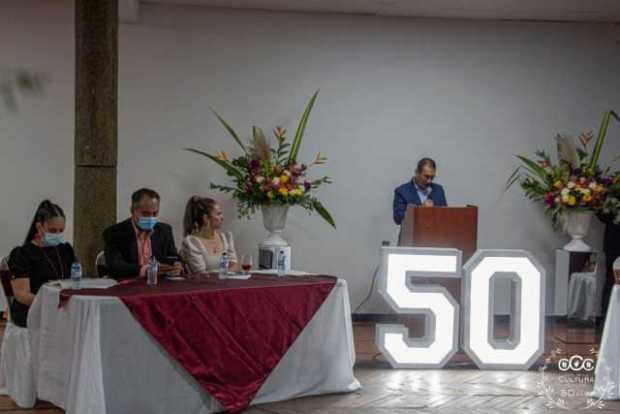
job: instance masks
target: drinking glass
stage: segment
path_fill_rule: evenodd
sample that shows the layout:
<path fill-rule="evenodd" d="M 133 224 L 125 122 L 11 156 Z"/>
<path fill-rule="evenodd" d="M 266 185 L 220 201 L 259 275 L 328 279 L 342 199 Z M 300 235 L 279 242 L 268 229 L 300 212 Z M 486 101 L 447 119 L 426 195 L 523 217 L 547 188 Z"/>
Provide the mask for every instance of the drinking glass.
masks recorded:
<path fill-rule="evenodd" d="M 243 270 L 247 275 L 253 266 L 253 259 L 252 254 L 246 254 L 242 255 L 241 266 Z"/>

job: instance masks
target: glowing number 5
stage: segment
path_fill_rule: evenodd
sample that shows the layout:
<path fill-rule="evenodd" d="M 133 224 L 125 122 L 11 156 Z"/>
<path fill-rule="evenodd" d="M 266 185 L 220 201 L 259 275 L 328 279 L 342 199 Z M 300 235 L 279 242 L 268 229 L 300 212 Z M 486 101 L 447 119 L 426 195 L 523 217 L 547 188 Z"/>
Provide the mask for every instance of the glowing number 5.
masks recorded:
<path fill-rule="evenodd" d="M 455 354 L 458 348 L 459 326 L 459 307 L 453 297 L 444 287 L 437 285 L 417 285 L 410 282 L 410 277 L 460 277 L 461 261 L 461 251 L 454 249 L 428 249 L 397 247 L 393 248 L 384 248 L 383 265 L 383 276 L 380 281 L 379 290 L 382 295 L 399 314 L 420 314 L 425 316 L 425 336 L 419 339 L 409 339 L 407 328 L 401 325 L 377 324 L 376 338 L 378 347 L 395 368 L 440 368 Z"/>
<path fill-rule="evenodd" d="M 466 264 L 462 286 L 463 310 L 463 348 L 480 369 L 528 369 L 544 351 L 544 271 L 530 254 L 524 251 L 500 250 L 479 250 Z M 407 330 L 403 325 L 387 324 L 377 325 L 376 340 L 378 346 L 394 368 L 440 368 L 457 352 L 459 340 L 459 307 L 445 287 L 437 285 L 417 285 L 410 280 L 419 277 L 461 277 L 461 251 L 454 249 L 428 249 L 401 247 L 384 248 L 382 275 L 378 290 L 395 311 L 401 314 L 425 314 L 425 336 L 420 339 L 408 338 Z M 511 335 L 496 339 L 494 331 L 494 303 L 496 282 L 503 279 L 509 281 L 512 288 Z"/>

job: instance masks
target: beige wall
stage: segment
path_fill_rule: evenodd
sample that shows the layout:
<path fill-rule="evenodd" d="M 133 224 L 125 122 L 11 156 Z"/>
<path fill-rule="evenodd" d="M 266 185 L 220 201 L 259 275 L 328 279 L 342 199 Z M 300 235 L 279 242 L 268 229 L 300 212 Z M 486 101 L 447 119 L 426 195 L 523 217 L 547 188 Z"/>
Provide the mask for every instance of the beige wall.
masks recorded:
<path fill-rule="evenodd" d="M 177 240 L 181 235 L 181 220 L 185 201 L 192 193 L 208 194 L 209 181 L 226 182 L 219 168 L 180 149 L 187 146 L 234 151 L 234 146 L 208 110 L 211 105 L 247 135 L 253 122 L 267 130 L 281 124 L 293 130 L 307 98 L 316 88 L 321 90 L 300 154 L 309 161 L 318 150 L 330 157 L 328 165 L 316 173 L 328 173 L 335 181 L 319 194 L 337 220 L 337 232 L 298 208 L 291 211 L 285 237 L 293 244 L 293 267 L 339 275 L 348 281 L 354 307 L 366 295 L 382 239 L 394 240 L 397 231 L 391 220 L 392 189 L 409 178 L 417 158 L 428 155 L 439 161 L 438 181 L 445 186 L 450 205 L 476 204 L 480 207 L 479 246 L 489 248 L 523 248 L 533 252 L 549 272 L 553 272 L 554 249 L 566 242 L 566 237 L 553 233 L 541 210 L 524 199 L 516 188 L 503 196 L 503 186 L 514 165 L 512 155 L 551 147 L 556 132 L 577 133 L 583 129 L 596 129 L 603 110 L 620 107 L 620 51 L 612 25 L 441 20 L 277 13 L 142 5 L 140 24 L 120 26 L 119 130 L 119 219 L 127 215 L 129 194 L 139 186 L 151 186 L 162 193 L 162 218 L 175 226 Z M 22 240 L 37 201 L 49 195 L 72 215 L 73 154 L 73 38 L 71 1 L 3 1 L 0 5 L 0 65 L 26 65 L 48 73 L 52 81 L 44 98 L 24 99 L 18 115 L 0 112 L 0 186 L 3 193 L 0 248 L 4 252 Z M 265 234 L 260 219 L 238 221 L 231 202 L 222 194 L 213 194 L 226 206 L 227 226 L 234 231 L 240 252 L 251 251 Z M 611 127 L 606 151 L 620 154 L 620 126 Z M 378 301 L 367 311 L 383 311 Z M 600 233 L 593 233 L 593 243 L 600 243 Z"/>

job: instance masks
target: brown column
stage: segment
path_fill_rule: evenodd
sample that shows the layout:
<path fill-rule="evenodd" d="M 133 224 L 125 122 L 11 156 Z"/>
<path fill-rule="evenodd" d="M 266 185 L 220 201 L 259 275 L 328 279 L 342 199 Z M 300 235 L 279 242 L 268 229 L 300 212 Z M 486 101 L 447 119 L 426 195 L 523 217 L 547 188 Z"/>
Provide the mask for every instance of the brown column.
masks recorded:
<path fill-rule="evenodd" d="M 74 218 L 74 243 L 77 255 L 82 263 L 85 275 L 95 276 L 94 262 L 97 253 L 103 249 L 102 231 L 108 226 L 116 222 L 117 162 L 117 88 L 118 66 L 118 0 L 75 0 L 75 38 L 76 42 L 75 59 L 76 75 L 75 94 L 75 151 Z"/>

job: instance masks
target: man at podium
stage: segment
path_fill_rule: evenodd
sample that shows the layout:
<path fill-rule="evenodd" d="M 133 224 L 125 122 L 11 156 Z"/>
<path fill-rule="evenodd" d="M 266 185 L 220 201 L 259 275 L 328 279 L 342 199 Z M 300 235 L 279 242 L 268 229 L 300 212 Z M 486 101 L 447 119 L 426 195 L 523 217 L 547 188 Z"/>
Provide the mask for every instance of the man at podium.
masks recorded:
<path fill-rule="evenodd" d="M 418 162 L 414 177 L 408 182 L 396 188 L 394 192 L 393 209 L 393 219 L 396 224 L 400 225 L 403 219 L 408 204 L 413 204 L 420 207 L 447 206 L 445 194 L 442 186 L 433 182 L 436 170 L 436 164 L 433 159 L 424 157 Z"/>

